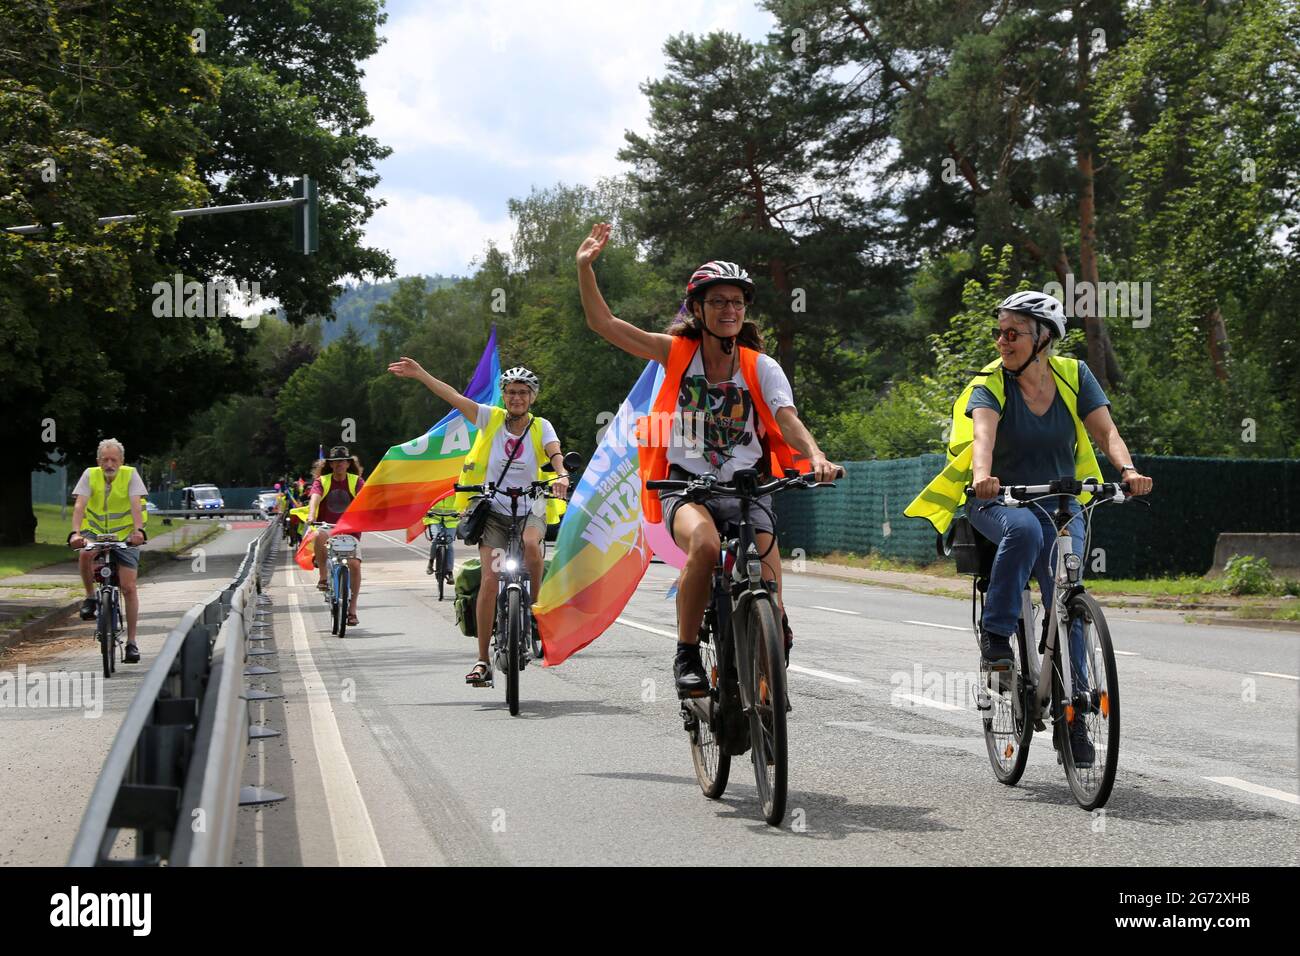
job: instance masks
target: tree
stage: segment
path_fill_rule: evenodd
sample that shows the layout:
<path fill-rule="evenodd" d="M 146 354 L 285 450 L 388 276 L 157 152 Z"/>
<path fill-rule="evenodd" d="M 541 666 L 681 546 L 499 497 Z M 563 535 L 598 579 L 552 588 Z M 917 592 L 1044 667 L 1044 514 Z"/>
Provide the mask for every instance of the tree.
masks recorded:
<path fill-rule="evenodd" d="M 948 6 L 939 17 L 931 5 L 886 3 L 879 0 L 766 0 L 764 4 L 777 18 L 781 37 L 806 36 L 805 43 L 781 45 L 789 65 L 810 79 L 840 111 L 839 135 L 827 139 L 827 150 L 842 161 L 875 161 L 877 178 L 898 183 L 895 204 L 906 221 L 897 231 L 916 250 L 1013 242 L 1024 257 L 1018 268 L 1044 271 L 1065 286 L 1077 255 L 1079 279 L 1098 283 L 1098 206 L 1114 196 L 1114 176 L 1098 161 L 1093 122 L 1093 74 L 1099 55 L 1123 43 L 1128 32 L 1121 0 L 1060 0 L 1050 3 L 964 3 Z M 1085 306 L 1082 318 L 1089 342 L 1088 363 L 1103 386 L 1121 377 L 1104 318 Z"/>
<path fill-rule="evenodd" d="M 182 355 L 194 362 L 193 380 L 227 360 L 223 347 L 203 326 L 184 319 L 160 321 L 138 314 L 144 291 L 157 276 L 156 254 L 176 224 L 166 210 L 202 204 L 206 194 L 194 173 L 193 158 L 202 141 L 192 110 L 214 99 L 218 79 L 209 64 L 192 56 L 188 31 L 205 11 L 199 0 L 114 0 L 96 6 L 45 0 L 7 7 L 0 24 L 0 226 L 63 223 L 34 236 L 0 233 L 0 403 L 5 408 L 0 434 L 12 465 L 0 477 L 0 545 L 18 545 L 34 541 L 35 519 L 30 506 L 29 470 L 43 467 L 52 448 L 76 455 L 72 464 L 91 463 L 97 439 L 114 433 L 135 455 L 147 450 L 151 423 L 135 414 L 141 394 L 158 394 L 164 369 Z M 142 216 L 137 222 L 96 227 L 97 216 L 130 210 Z M 184 410 L 195 407 L 182 389 L 168 397 Z"/>
<path fill-rule="evenodd" d="M 835 106 L 831 92 L 802 86 L 769 46 L 753 44 L 731 34 L 716 33 L 700 38 L 684 34 L 670 38 L 665 45 L 668 74 L 642 85 L 651 109 L 649 138 L 628 132 L 620 158 L 635 165 L 630 177 L 641 201 L 633 225 L 649 244 L 652 259 L 683 278 L 704 259 L 729 259 L 760 271 L 755 312 L 766 318 L 775 333 L 776 356 L 791 378 L 797 371 L 796 333 L 812 337 L 840 326 L 862 331 L 872 305 L 852 297 L 847 290 L 868 286 L 873 224 L 869 209 L 842 178 L 842 168 L 816 149 L 828 134 Z"/>

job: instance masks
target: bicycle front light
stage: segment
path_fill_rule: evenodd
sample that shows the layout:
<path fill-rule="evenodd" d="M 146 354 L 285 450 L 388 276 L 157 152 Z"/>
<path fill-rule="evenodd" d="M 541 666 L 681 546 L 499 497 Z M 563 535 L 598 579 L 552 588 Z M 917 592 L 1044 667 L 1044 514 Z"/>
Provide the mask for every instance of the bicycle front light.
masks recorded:
<path fill-rule="evenodd" d="M 505 570 L 512 572 L 516 571 L 518 568 L 518 562 L 514 559 L 509 559 L 505 561 L 504 566 Z"/>
<path fill-rule="evenodd" d="M 106 565 L 101 568 L 100 572 L 100 576 L 105 579 L 109 579 L 112 574 L 111 566 Z"/>
<path fill-rule="evenodd" d="M 1076 554 L 1070 553 L 1065 556 L 1065 566 L 1067 578 L 1069 582 L 1074 583 L 1078 581 L 1080 576 L 1081 562 L 1080 557 Z"/>

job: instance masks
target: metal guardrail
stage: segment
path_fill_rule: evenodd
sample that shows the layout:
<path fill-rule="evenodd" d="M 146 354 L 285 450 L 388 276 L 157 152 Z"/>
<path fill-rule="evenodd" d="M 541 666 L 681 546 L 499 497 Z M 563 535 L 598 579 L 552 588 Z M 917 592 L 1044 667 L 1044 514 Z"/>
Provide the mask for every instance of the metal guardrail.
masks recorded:
<path fill-rule="evenodd" d="M 226 586 L 192 607 L 170 633 L 124 717 L 88 803 L 68 861 L 70 866 L 221 865 L 230 862 L 240 795 L 239 779 L 248 739 L 247 697 L 242 674 L 249 625 L 280 530 L 273 522 L 248 548 L 237 574 Z M 136 830 L 135 856 L 113 855 L 121 830 Z"/>

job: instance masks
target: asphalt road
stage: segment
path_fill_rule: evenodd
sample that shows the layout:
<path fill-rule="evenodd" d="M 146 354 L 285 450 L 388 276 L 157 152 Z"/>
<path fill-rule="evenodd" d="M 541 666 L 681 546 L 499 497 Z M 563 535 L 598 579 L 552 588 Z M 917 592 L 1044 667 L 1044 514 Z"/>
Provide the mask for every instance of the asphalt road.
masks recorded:
<path fill-rule="evenodd" d="M 312 581 L 280 551 L 271 588 L 276 674 L 251 682 L 286 696 L 255 706 L 254 718 L 284 733 L 253 744 L 243 781 L 283 792 L 286 801 L 240 811 L 239 865 L 584 864 L 920 864 L 1295 865 L 1300 859 L 1297 788 L 1297 702 L 1300 636 L 1292 632 L 1186 625 L 1167 612 L 1112 612 L 1108 615 L 1119 658 L 1124 739 L 1114 793 L 1103 814 L 1078 809 L 1045 734 L 1035 738 L 1024 779 L 1013 789 L 994 781 L 968 684 L 977 663 L 966 602 L 788 573 L 787 600 L 796 637 L 791 673 L 791 789 L 786 824 L 779 831 L 762 824 L 747 759 L 736 759 L 724 799 L 706 801 L 695 781 L 671 679 L 673 604 L 665 596 L 674 572 L 653 564 L 618 625 L 555 669 L 531 666 L 523 675 L 521 716 L 508 716 L 502 687 L 481 691 L 462 683 L 476 649 L 455 627 L 451 601 L 439 603 L 424 570 L 424 549 L 389 533 L 365 535 L 361 624 L 342 641 L 329 635 L 329 615 Z M 144 670 L 125 666 L 102 687 L 95 708 L 0 706 L 1 865 L 63 864 L 103 758 Z M 146 660 L 187 608 L 230 577 L 256 527 L 237 527 L 205 547 L 205 561 L 181 560 L 143 580 L 141 644 Z M 90 625 L 76 621 L 0 662 L 0 680 L 16 671 L 94 673 L 99 663 Z"/>
<path fill-rule="evenodd" d="M 473 642 L 456 630 L 450 600 L 439 604 L 424 570 L 424 549 L 392 534 L 366 534 L 361 624 L 342 641 L 330 636 L 328 616 L 310 575 L 291 567 L 283 553 L 271 589 L 279 673 L 261 684 L 286 696 L 259 706 L 266 723 L 285 734 L 254 746 L 245 780 L 287 793 L 289 800 L 266 808 L 243 810 L 237 850 L 240 864 L 920 864 L 1295 865 L 1300 859 L 1297 794 L 1297 677 L 1300 673 L 1300 636 L 1290 632 L 1190 626 L 1165 613 L 1115 611 L 1108 615 L 1119 659 L 1124 741 L 1114 793 L 1103 813 L 1077 808 L 1046 734 L 1035 738 L 1026 775 L 1015 789 L 994 781 L 968 686 L 977 662 L 967 603 L 797 574 L 787 575 L 787 599 L 797 639 L 791 672 L 791 791 L 785 828 L 762 824 L 747 759 L 733 761 L 732 781 L 722 801 L 706 801 L 696 784 L 671 679 L 673 604 L 665 596 L 674 572 L 654 564 L 617 626 L 558 668 L 531 667 L 523 674 L 520 717 L 507 715 L 503 688 L 468 688 L 462 680 L 475 656 Z"/>

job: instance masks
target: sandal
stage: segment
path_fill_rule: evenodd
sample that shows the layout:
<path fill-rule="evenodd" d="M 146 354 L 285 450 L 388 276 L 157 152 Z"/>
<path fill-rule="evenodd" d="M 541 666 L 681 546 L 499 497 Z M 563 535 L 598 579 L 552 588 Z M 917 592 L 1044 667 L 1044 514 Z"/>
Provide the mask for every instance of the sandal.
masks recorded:
<path fill-rule="evenodd" d="M 492 686 L 492 674 L 490 666 L 487 661 L 479 660 L 465 677 L 466 684 L 477 686 Z"/>
<path fill-rule="evenodd" d="M 359 626 L 359 619 L 356 613 L 349 612 L 347 619 L 347 626 Z"/>
<path fill-rule="evenodd" d="M 328 583 L 323 581 L 319 581 L 316 585 L 316 589 L 322 592 L 326 592 L 330 590 L 330 587 Z"/>

